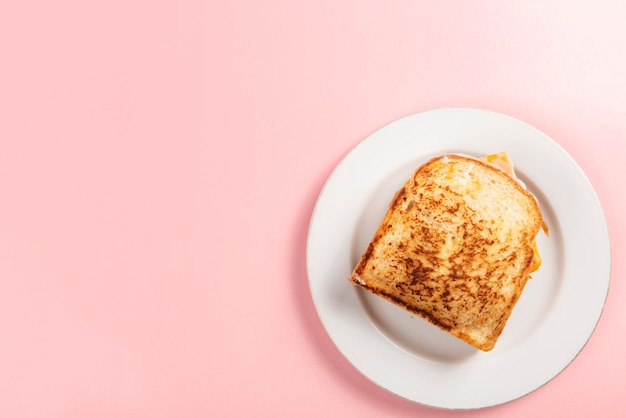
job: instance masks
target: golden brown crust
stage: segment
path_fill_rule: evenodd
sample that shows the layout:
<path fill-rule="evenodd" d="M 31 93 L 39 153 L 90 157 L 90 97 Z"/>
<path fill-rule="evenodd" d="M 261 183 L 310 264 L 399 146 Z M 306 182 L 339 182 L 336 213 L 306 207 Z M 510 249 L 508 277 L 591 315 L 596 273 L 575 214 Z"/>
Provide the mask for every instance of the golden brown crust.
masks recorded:
<path fill-rule="evenodd" d="M 414 174 L 394 196 L 384 217 L 369 245 L 356 266 L 350 279 L 354 283 L 422 317 L 444 330 L 484 351 L 492 350 L 528 280 L 533 256 L 532 242 L 544 223 L 536 199 L 518 182 L 490 164 L 466 156 L 446 155 L 431 160 L 416 170 Z"/>

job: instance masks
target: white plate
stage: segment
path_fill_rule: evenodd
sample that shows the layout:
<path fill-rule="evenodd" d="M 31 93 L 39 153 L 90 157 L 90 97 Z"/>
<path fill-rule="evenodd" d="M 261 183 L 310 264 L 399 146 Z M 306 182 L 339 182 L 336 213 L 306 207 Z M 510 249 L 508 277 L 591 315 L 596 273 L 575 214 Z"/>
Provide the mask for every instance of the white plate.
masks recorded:
<path fill-rule="evenodd" d="M 542 386 L 567 367 L 588 341 L 601 315 L 610 281 L 610 245 L 606 223 L 598 199 L 584 174 L 570 156 L 552 140 L 531 126 L 507 116 L 478 109 L 451 108 L 417 113 L 392 122 L 368 137 L 352 150 L 335 169 L 320 194 L 310 225 L 307 247 L 307 266 L 311 293 L 321 321 L 339 350 L 361 373 L 388 391 L 421 404 L 450 409 L 470 409 L 496 405 L 519 398 Z M 378 225 L 394 193 L 417 167 L 431 157 L 446 152 L 459 152 L 478 156 L 503 150 L 508 151 L 515 165 L 517 174 L 537 197 L 550 230 L 549 239 L 539 233 L 538 242 L 544 263 L 528 284 L 495 348 L 489 352 L 480 352 L 408 312 L 349 283 L 347 279 Z"/>

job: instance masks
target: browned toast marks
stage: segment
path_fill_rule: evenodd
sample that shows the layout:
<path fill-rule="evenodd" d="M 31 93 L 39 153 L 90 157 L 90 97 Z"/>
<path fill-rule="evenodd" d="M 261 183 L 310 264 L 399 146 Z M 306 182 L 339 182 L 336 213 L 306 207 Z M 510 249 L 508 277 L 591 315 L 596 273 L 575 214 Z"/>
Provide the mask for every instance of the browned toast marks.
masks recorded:
<path fill-rule="evenodd" d="M 420 316 L 462 340 L 484 351 L 492 350 L 529 278 L 533 256 L 533 242 L 543 222 L 537 200 L 521 184 L 498 168 L 472 157 L 450 154 L 432 159 L 420 167 L 395 195 L 384 218 L 350 278 L 352 282 Z"/>

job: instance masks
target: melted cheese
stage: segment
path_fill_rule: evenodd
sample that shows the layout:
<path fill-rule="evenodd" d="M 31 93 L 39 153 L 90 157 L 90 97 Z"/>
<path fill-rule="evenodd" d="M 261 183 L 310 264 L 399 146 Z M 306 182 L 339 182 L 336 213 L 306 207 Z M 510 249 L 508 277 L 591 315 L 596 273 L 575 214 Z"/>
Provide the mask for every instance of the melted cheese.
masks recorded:
<path fill-rule="evenodd" d="M 517 181 L 520 181 L 515 174 L 514 167 L 512 162 L 509 157 L 507 152 L 503 151 L 485 156 L 480 159 L 496 166 L 508 174 Z M 531 273 L 539 269 L 542 263 L 542 260 L 535 240 L 533 244 L 534 257 L 531 266 Z"/>

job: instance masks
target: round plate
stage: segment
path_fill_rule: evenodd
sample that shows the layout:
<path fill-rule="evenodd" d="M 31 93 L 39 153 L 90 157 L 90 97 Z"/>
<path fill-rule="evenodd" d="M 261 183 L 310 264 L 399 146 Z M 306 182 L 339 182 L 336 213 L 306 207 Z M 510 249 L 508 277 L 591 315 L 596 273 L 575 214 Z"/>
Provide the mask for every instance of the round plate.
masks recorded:
<path fill-rule="evenodd" d="M 307 267 L 312 298 L 324 327 L 340 351 L 360 372 L 380 386 L 400 396 L 419 403 L 441 408 L 468 409 L 497 405 L 522 397 L 551 380 L 573 360 L 589 339 L 601 315 L 610 281 L 610 243 L 606 224 L 600 204 L 587 178 L 570 156 L 552 140 L 531 126 L 505 115 L 477 109 L 451 108 L 417 113 L 392 122 L 368 137 L 352 150 L 333 171 L 319 196 L 310 225 L 307 246 Z M 478 156 L 507 150 L 515 166 L 517 175 L 537 197 L 550 230 L 549 238 L 540 233 L 537 240 L 544 263 L 527 285 L 494 349 L 489 352 L 481 352 L 449 335 L 416 316 L 351 284 L 348 278 L 382 218 L 393 195 L 417 167 L 439 153 L 454 152 Z"/>

